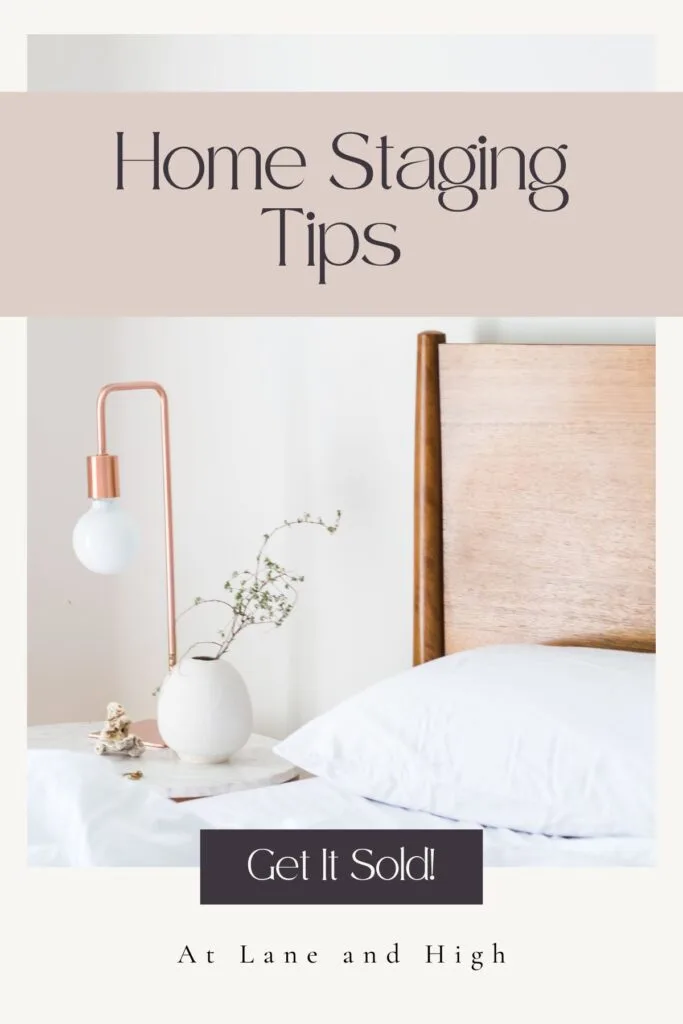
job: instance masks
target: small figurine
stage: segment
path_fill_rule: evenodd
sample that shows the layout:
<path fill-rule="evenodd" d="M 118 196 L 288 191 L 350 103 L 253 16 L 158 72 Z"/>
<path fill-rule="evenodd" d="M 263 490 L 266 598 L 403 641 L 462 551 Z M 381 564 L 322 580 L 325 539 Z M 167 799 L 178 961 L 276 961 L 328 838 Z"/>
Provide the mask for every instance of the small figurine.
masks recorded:
<path fill-rule="evenodd" d="M 96 754 L 122 754 L 132 757 L 139 757 L 144 751 L 144 743 L 138 736 L 129 733 L 131 722 L 122 705 L 116 702 L 112 702 L 107 705 L 107 721 L 100 733 L 94 749 Z"/>

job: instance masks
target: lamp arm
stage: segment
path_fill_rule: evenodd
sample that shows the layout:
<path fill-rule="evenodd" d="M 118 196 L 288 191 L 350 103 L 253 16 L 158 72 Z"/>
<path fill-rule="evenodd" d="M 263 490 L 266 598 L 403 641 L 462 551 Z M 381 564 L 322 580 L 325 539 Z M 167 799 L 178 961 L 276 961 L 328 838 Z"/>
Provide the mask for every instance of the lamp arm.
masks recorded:
<path fill-rule="evenodd" d="M 107 454 L 106 403 L 108 396 L 114 392 L 152 390 L 159 396 L 161 407 L 163 483 L 164 501 L 168 648 L 168 668 L 173 668 L 177 660 L 175 583 L 174 540 L 171 477 L 169 412 L 168 396 L 163 387 L 156 382 L 139 381 L 133 382 L 108 384 L 101 388 L 97 400 L 98 455 L 90 458 L 89 478 L 91 497 L 118 496 L 118 471 L 116 457 Z M 97 478 L 104 476 L 104 483 Z M 107 496 L 105 490 L 111 490 Z"/>

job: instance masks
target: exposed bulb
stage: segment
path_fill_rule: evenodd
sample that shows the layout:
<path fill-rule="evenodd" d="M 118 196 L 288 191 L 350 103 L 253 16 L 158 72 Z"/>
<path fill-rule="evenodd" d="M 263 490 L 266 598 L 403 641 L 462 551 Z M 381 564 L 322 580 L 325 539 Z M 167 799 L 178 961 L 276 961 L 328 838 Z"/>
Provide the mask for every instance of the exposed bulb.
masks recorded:
<path fill-rule="evenodd" d="M 81 563 L 91 571 L 102 574 L 116 574 L 125 570 L 132 562 L 137 552 L 139 544 L 136 524 L 121 505 L 119 498 L 93 500 L 90 508 L 77 522 L 73 532 L 72 540 L 74 552 Z"/>

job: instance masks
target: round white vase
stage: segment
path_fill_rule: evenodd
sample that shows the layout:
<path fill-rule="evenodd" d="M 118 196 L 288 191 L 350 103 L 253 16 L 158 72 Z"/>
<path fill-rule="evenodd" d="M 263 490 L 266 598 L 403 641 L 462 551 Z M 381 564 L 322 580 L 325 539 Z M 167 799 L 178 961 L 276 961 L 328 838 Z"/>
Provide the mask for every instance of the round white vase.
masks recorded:
<path fill-rule="evenodd" d="M 199 658 L 186 658 L 173 668 L 162 684 L 158 697 L 157 722 L 162 739 L 183 761 L 201 764 L 224 762 L 245 745 L 252 731 L 253 719 L 251 702 L 244 680 L 238 671 L 226 660 Z"/>

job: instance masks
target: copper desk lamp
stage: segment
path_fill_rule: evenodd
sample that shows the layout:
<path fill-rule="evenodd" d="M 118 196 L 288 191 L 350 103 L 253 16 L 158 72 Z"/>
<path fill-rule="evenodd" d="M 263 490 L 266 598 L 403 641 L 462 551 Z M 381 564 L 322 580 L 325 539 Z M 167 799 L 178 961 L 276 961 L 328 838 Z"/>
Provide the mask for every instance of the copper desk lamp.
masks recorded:
<path fill-rule="evenodd" d="M 91 500 L 91 508 L 78 520 L 73 533 L 73 547 L 78 558 L 87 569 L 102 574 L 116 574 L 122 572 L 132 562 L 138 547 L 137 531 L 135 525 L 119 502 L 120 493 L 118 456 L 107 452 L 106 405 L 108 396 L 114 392 L 129 391 L 154 391 L 160 399 L 161 411 L 164 509 L 168 650 L 168 671 L 175 666 L 177 658 L 173 529 L 168 398 L 164 388 L 157 383 L 148 381 L 107 384 L 100 390 L 97 400 L 97 418 L 98 452 L 87 458 L 88 495 Z M 133 723 L 132 730 L 148 745 L 165 747 L 154 720 Z"/>

